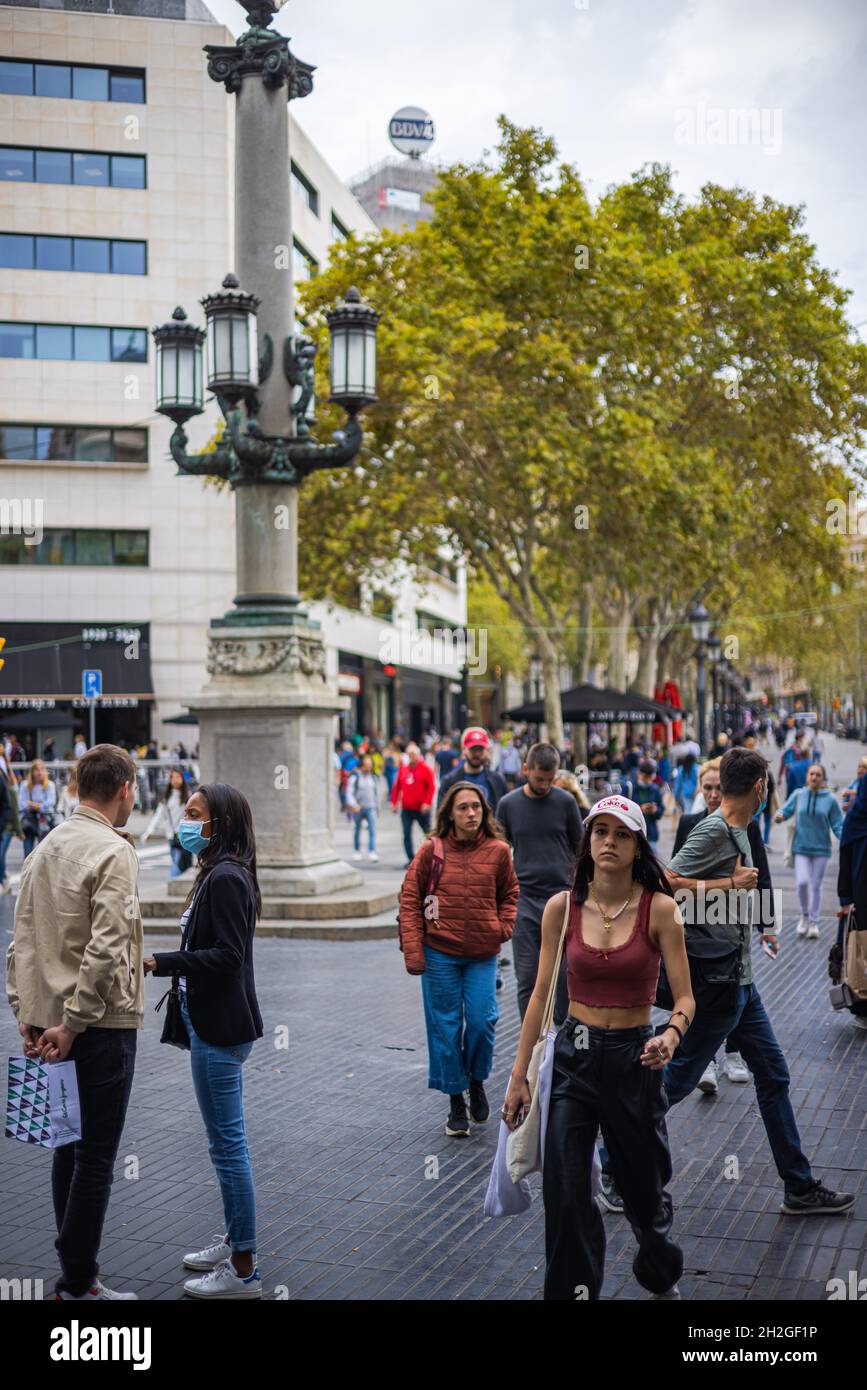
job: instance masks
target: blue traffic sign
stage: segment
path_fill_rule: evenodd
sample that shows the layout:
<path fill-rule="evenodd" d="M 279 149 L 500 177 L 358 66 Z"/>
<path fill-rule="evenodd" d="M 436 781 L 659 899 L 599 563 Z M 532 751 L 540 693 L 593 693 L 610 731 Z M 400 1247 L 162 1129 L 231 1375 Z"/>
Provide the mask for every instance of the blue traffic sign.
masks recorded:
<path fill-rule="evenodd" d="M 84 670 L 82 674 L 82 688 L 83 698 L 88 699 L 94 699 L 102 697 L 102 672 L 99 668 L 98 669 Z"/>

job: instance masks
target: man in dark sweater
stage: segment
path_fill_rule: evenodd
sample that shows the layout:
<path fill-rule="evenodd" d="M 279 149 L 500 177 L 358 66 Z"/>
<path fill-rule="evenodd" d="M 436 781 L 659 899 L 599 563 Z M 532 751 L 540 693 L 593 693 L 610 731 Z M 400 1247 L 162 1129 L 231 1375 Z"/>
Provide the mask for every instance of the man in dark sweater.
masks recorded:
<path fill-rule="evenodd" d="M 525 784 L 504 796 L 497 805 L 496 813 L 513 848 L 514 865 L 521 889 L 512 944 L 520 1014 L 523 1018 L 536 981 L 541 941 L 541 918 L 549 897 L 571 886 L 577 852 L 582 836 L 582 819 L 575 797 L 552 784 L 560 766 L 559 752 L 552 744 L 537 743 L 529 751 L 523 769 Z M 557 990 L 554 1021 L 560 1023 L 568 1011 L 565 954 Z"/>

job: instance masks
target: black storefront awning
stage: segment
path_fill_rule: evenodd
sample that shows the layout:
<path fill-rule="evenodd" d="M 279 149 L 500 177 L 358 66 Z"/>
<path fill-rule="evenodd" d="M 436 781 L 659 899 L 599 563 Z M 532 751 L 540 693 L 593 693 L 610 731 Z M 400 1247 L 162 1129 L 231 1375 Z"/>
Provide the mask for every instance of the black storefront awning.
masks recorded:
<path fill-rule="evenodd" d="M 565 723 L 656 722 L 665 719 L 684 718 L 685 712 L 640 695 L 584 684 L 561 693 L 562 716 Z M 543 723 L 545 718 L 544 700 L 537 700 L 506 711 L 505 718 L 530 723 Z"/>
<path fill-rule="evenodd" d="M 150 637 L 148 624 L 123 626 L 62 623 L 5 623 L 0 620 L 0 635 L 6 638 L 0 675 L 0 708 L 8 710 L 25 707 L 20 702 L 45 701 L 59 702 L 82 701 L 82 672 L 88 668 L 102 671 L 102 701 L 151 701 L 154 697 L 150 660 Z"/>

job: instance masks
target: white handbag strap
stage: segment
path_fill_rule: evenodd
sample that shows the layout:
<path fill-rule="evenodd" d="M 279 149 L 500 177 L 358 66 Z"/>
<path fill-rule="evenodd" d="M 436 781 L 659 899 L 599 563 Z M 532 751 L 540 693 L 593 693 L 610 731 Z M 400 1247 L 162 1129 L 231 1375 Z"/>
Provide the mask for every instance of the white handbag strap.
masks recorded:
<path fill-rule="evenodd" d="M 540 1038 L 546 1038 L 552 1024 L 556 992 L 564 947 L 569 922 L 571 893 L 567 889 L 564 918 L 552 975 L 540 1034 Z"/>

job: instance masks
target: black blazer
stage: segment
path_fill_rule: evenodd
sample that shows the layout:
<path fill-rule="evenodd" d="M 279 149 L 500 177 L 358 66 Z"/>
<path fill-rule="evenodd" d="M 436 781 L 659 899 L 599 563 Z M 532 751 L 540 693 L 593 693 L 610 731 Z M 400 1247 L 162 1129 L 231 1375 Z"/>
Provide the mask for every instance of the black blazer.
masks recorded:
<path fill-rule="evenodd" d="M 760 906 L 759 921 L 755 924 L 758 931 L 769 931 L 774 929 L 775 917 L 772 883 L 767 856 L 759 822 L 752 819 L 747 827 L 747 831 L 753 863 L 758 872 L 757 889 L 765 895 L 759 899 Z M 695 826 L 709 814 L 707 810 L 698 813 L 681 816 L 677 828 L 672 854 L 672 858 L 683 846 Z"/>
<path fill-rule="evenodd" d="M 255 991 L 253 964 L 253 944 L 256 918 L 255 891 L 251 876 L 237 864 L 227 860 L 216 865 L 207 877 L 195 901 L 185 932 L 185 950 L 155 953 L 156 976 L 185 975 L 189 1015 L 196 1033 L 207 1043 L 220 1047 L 236 1046 L 263 1037 L 263 1026 Z"/>

